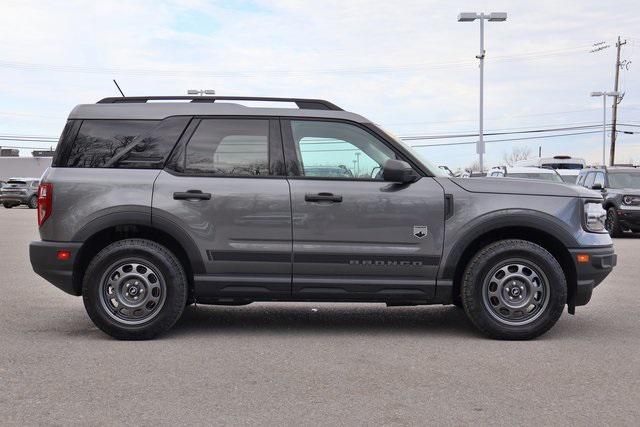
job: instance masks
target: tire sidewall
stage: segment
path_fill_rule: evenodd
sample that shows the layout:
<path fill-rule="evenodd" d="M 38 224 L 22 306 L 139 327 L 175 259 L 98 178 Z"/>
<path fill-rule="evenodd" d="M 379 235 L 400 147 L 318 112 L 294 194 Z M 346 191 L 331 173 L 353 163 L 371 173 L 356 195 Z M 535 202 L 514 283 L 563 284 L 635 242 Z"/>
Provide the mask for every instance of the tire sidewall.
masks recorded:
<path fill-rule="evenodd" d="M 34 195 L 28 200 L 27 205 L 30 209 L 36 209 L 37 207 L 37 196 Z"/>
<path fill-rule="evenodd" d="M 184 271 L 175 257 L 165 248 L 153 242 L 135 239 L 120 241 L 110 245 L 98 253 L 90 263 L 85 273 L 83 281 L 83 299 L 88 315 L 99 328 L 108 334 L 117 338 L 128 339 L 145 339 L 150 338 L 168 329 L 178 320 L 186 304 L 187 288 L 187 281 Z M 160 312 L 151 319 L 141 324 L 133 325 L 118 322 L 107 313 L 100 300 L 100 284 L 108 270 L 115 264 L 131 260 L 139 260 L 149 264 L 161 275 L 165 285 L 166 298 Z"/>
<path fill-rule="evenodd" d="M 530 242 L 515 240 L 498 242 L 480 251 L 467 268 L 463 285 L 463 301 L 465 310 L 475 325 L 482 331 L 496 338 L 517 339 L 528 339 L 539 335 L 549 329 L 558 319 L 562 313 L 566 300 L 567 287 L 563 269 L 551 254 L 541 247 Z M 498 265 L 509 259 L 520 259 L 537 267 L 546 277 L 549 287 L 549 295 L 547 304 L 543 311 L 536 319 L 529 323 L 521 325 L 511 325 L 503 323 L 493 317 L 484 303 L 483 286 L 488 274 Z"/>

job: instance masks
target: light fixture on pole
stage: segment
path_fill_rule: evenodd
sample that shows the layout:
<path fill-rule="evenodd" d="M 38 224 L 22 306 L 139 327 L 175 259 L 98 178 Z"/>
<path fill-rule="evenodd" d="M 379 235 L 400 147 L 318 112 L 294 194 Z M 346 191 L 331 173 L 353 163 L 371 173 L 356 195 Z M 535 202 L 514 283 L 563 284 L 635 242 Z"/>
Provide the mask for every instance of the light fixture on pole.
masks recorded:
<path fill-rule="evenodd" d="M 484 45 L 484 21 L 487 20 L 491 22 L 499 22 L 506 21 L 507 17 L 507 12 L 492 12 L 488 14 L 471 12 L 463 12 L 458 15 L 458 22 L 471 22 L 477 19 L 480 20 L 480 54 L 476 56 L 480 61 L 480 86 L 479 109 L 479 139 L 477 145 L 477 153 L 479 156 L 479 160 L 480 172 L 484 171 L 483 157 L 485 152 L 485 147 L 483 135 L 483 91 L 484 61 L 485 54 Z"/>
<path fill-rule="evenodd" d="M 598 92 L 591 92 L 592 97 L 603 97 L 603 135 L 602 158 L 602 165 L 605 166 L 606 164 L 606 102 L 607 96 L 616 98 L 620 95 L 619 92 L 611 91 L 600 91 Z"/>

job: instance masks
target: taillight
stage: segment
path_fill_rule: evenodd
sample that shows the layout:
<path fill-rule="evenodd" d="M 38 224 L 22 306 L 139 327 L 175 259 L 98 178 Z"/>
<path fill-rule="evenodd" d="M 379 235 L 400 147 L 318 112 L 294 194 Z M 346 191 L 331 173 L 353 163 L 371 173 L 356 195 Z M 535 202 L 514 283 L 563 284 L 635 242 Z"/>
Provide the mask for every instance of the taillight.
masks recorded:
<path fill-rule="evenodd" d="M 51 214 L 52 210 L 53 185 L 50 183 L 41 183 L 38 188 L 38 200 L 37 207 L 38 225 L 41 227 Z"/>

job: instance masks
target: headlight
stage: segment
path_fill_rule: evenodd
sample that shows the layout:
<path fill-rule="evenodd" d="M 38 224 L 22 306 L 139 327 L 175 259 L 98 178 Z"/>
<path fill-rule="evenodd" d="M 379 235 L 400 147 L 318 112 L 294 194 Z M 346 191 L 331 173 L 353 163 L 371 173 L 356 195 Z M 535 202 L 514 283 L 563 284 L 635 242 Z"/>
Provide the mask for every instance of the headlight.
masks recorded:
<path fill-rule="evenodd" d="M 627 195 L 622 198 L 623 204 L 628 205 L 640 205 L 640 196 L 631 196 Z"/>
<path fill-rule="evenodd" d="M 586 230 L 592 232 L 599 232 L 604 230 L 605 226 L 606 212 L 603 208 L 600 202 L 586 201 L 584 207 L 584 221 Z"/>

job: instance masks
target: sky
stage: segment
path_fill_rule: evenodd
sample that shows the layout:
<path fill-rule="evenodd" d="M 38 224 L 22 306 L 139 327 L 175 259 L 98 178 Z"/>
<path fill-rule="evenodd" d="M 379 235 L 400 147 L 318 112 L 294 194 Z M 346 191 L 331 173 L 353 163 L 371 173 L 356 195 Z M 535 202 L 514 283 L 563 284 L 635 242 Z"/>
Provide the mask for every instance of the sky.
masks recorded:
<path fill-rule="evenodd" d="M 640 132 L 640 1 L 607 2 L 586 0 L 490 1 L 219 1 L 186 0 L 172 1 L 4 1 L 0 21 L 0 135 L 58 136 L 71 109 L 77 104 L 92 103 L 104 97 L 119 95 L 111 79 L 116 79 L 127 95 L 183 95 L 189 89 L 214 89 L 218 95 L 301 97 L 322 98 L 366 117 L 399 136 L 478 133 L 478 75 L 479 23 L 457 23 L 457 14 L 462 11 L 507 11 L 508 21 L 485 23 L 485 132 L 602 125 L 602 99 L 589 97 L 591 91 L 612 90 L 615 67 L 615 38 L 619 35 L 628 41 L 622 48 L 622 59 L 632 63 L 621 72 L 620 88 L 626 94 L 619 106 L 618 121 L 627 125 L 624 130 Z M 516 147 L 526 146 L 536 155 L 540 147 L 543 156 L 569 154 L 599 164 L 602 150 L 602 129 L 593 127 L 563 132 L 592 132 L 579 135 L 487 143 L 486 165 L 503 164 L 503 156 Z M 469 166 L 477 157 L 474 144 L 427 147 L 423 145 L 476 141 L 474 137 L 409 141 L 427 160 L 454 168 Z M 617 162 L 640 161 L 640 133 L 618 135 Z M 48 143 L 0 140 L 1 146 L 48 147 Z M 526 133 L 484 137 L 487 141 L 549 135 Z M 612 47 L 590 54 L 593 44 L 603 41 Z M 29 155 L 30 149 L 22 149 L 20 155 Z M 611 120 L 610 104 L 607 110 L 607 121 Z"/>

